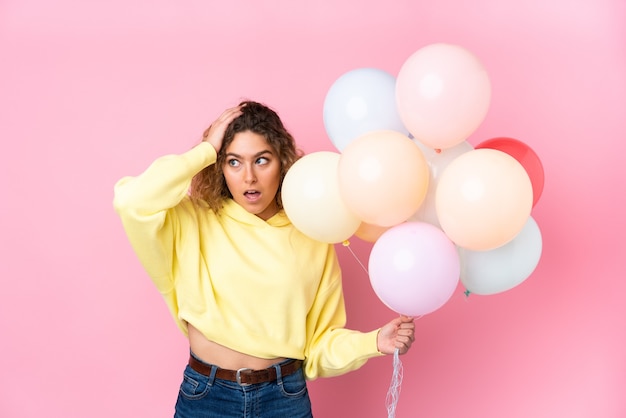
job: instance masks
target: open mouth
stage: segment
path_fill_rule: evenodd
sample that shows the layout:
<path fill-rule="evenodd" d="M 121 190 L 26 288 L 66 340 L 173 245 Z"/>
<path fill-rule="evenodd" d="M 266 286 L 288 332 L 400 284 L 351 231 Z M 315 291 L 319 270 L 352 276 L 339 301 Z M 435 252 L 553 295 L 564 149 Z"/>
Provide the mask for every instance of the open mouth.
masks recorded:
<path fill-rule="evenodd" d="M 254 190 L 250 190 L 245 192 L 244 191 L 244 196 L 248 201 L 253 202 L 258 201 L 256 200 L 260 199 L 261 193 L 258 191 Z"/>

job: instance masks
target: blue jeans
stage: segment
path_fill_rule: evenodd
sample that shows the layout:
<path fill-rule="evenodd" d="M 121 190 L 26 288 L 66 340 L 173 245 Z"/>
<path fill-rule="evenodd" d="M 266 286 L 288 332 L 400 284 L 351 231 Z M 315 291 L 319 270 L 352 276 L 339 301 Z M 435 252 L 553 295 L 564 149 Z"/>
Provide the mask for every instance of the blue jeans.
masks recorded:
<path fill-rule="evenodd" d="M 183 379 L 176 404 L 174 418 L 312 418 L 312 413 L 310 400 L 302 368 L 288 376 L 280 376 L 280 367 L 276 367 L 278 377 L 276 381 L 256 384 L 244 385 L 229 381 L 215 378 L 216 366 L 212 366 L 211 376 L 206 376 L 197 372 L 187 365 L 184 371 Z"/>

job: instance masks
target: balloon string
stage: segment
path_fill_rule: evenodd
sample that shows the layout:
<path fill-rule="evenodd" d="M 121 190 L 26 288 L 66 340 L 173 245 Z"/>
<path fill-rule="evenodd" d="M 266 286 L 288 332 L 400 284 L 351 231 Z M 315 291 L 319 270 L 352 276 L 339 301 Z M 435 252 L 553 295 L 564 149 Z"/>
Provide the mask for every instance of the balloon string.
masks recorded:
<path fill-rule="evenodd" d="M 344 247 L 348 249 L 358 263 L 365 272 L 368 276 L 369 274 L 369 273 L 367 269 L 354 252 L 350 246 L 348 241 L 345 241 L 343 244 Z"/>
<path fill-rule="evenodd" d="M 395 349 L 393 357 L 393 370 L 391 382 L 386 397 L 386 405 L 388 413 L 388 418 L 395 418 L 395 413 L 397 405 L 398 404 L 403 376 L 403 366 L 399 356 L 399 349 Z M 344 241 L 343 246 L 347 248 L 364 271 L 369 274 L 366 268 L 351 248 L 348 241 Z M 418 319 L 422 316 L 420 316 L 415 319 Z"/>
<path fill-rule="evenodd" d="M 403 376 L 403 366 L 399 356 L 399 349 L 396 349 L 393 356 L 393 372 L 391 381 L 390 386 L 387 393 L 386 401 L 386 405 L 388 414 L 388 418 L 395 418 L 396 407 L 399 400 L 400 393 Z"/>

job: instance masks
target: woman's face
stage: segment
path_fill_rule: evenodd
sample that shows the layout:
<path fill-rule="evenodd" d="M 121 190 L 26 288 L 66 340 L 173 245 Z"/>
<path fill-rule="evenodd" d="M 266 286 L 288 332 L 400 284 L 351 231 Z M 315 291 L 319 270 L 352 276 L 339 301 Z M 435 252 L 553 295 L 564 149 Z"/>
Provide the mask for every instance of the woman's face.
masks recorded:
<path fill-rule="evenodd" d="M 225 151 L 226 156 L 225 163 L 222 168 L 228 189 L 237 203 L 249 212 L 256 215 L 265 221 L 278 212 L 278 206 L 276 196 L 280 183 L 280 161 L 278 156 L 263 136 L 249 131 L 237 133 Z"/>

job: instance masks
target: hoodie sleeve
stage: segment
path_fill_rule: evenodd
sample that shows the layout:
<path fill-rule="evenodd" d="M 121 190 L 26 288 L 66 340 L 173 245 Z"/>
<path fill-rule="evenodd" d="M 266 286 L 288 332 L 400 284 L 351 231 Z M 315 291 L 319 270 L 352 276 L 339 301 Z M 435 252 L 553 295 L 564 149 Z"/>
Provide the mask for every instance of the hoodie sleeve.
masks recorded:
<path fill-rule="evenodd" d="M 172 265 L 175 238 L 178 231 L 178 219 L 173 208 L 179 204 L 187 195 L 193 176 L 206 167 L 216 161 L 216 151 L 208 142 L 202 142 L 185 153 L 178 155 L 169 155 L 158 158 L 142 173 L 135 177 L 128 176 L 121 179 L 115 184 L 113 206 L 120 217 L 127 236 L 140 261 L 157 286 L 161 293 L 171 292 L 173 286 Z"/>
<path fill-rule="evenodd" d="M 341 272 L 333 245 L 329 245 L 329 250 L 321 286 L 307 318 L 307 346 L 305 352 L 305 373 L 308 379 L 340 375 L 359 368 L 370 358 L 383 355 L 377 351 L 377 340 L 378 329 L 365 333 L 344 328 L 346 321 L 345 305 L 341 279 Z"/>

